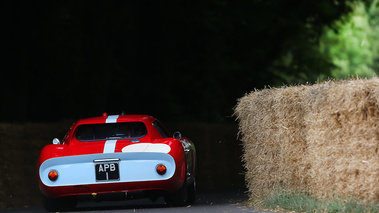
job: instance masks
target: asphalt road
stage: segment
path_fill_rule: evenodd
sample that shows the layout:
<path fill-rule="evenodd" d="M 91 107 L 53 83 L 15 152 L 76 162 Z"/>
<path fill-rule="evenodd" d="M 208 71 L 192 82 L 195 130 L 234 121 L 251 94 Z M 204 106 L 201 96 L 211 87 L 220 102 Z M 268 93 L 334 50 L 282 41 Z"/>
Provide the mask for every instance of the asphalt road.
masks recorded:
<path fill-rule="evenodd" d="M 79 203 L 74 212 L 98 213 L 101 212 L 110 212 L 114 213 L 121 212 L 146 212 L 163 213 L 178 212 L 183 213 L 192 212 L 201 213 L 199 212 L 214 213 L 226 212 L 229 213 L 246 213 L 251 212 L 256 213 L 265 211 L 256 211 L 252 208 L 244 205 L 248 198 L 244 191 L 245 190 L 221 190 L 223 191 L 201 192 L 197 193 L 197 199 L 193 205 L 184 207 L 167 207 L 161 197 L 155 203 L 147 199 L 129 200 L 113 202 L 105 201 L 101 202 L 89 201 Z M 38 212 L 46 212 L 41 205 L 41 207 L 37 207 L 20 209 L 4 210 L 0 212 L 3 213 Z"/>

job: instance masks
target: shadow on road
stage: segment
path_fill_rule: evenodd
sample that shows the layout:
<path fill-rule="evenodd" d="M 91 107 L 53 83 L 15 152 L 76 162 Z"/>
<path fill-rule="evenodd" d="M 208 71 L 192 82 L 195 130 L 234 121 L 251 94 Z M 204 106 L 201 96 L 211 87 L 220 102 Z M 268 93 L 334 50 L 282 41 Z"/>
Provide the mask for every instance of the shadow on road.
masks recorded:
<path fill-rule="evenodd" d="M 75 210 L 76 211 L 90 211 L 113 210 L 124 210 L 131 209 L 135 211 L 139 210 L 156 209 L 154 210 L 162 209 L 166 209 L 170 207 L 165 204 L 163 197 L 160 197 L 157 201 L 153 202 L 149 199 L 123 200 L 125 201 L 101 201 L 103 202 L 90 201 L 80 202 Z M 187 208 L 194 207 L 200 207 L 216 205 L 243 205 L 247 201 L 248 197 L 245 189 L 237 189 L 235 190 L 225 190 L 209 191 L 201 192 L 197 193 L 197 197 L 195 203 Z"/>
<path fill-rule="evenodd" d="M 198 192 L 196 200 L 193 205 L 184 207 L 170 207 L 166 205 L 163 198 L 159 198 L 156 202 L 153 202 L 149 199 L 141 199 L 117 201 L 104 201 L 100 202 L 92 201 L 87 201 L 79 202 L 77 208 L 72 212 L 150 212 L 160 213 L 179 212 L 211 212 L 246 212 L 246 210 L 250 210 L 250 212 L 254 212 L 253 209 L 246 207 L 245 202 L 247 201 L 248 197 L 246 193 L 246 189 L 236 189 L 234 190 L 226 190 L 208 191 Z M 2 213 L 34 212 L 47 212 L 41 207 L 33 207 L 35 208 L 16 209 L 0 211 Z"/>

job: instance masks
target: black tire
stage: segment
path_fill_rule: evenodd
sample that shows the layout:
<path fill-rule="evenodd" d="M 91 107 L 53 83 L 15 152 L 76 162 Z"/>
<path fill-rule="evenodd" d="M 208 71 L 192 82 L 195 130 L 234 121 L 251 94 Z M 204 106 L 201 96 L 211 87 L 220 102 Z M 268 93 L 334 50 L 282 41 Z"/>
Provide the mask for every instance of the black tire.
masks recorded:
<path fill-rule="evenodd" d="M 43 202 L 45 208 L 48 212 L 52 212 L 67 211 L 72 210 L 76 207 L 77 201 L 75 197 L 64 197 L 56 198 L 44 197 Z"/>
<path fill-rule="evenodd" d="M 187 186 L 188 200 L 187 205 L 190 205 L 194 203 L 196 198 L 196 181 L 195 179 L 192 183 Z"/>
<path fill-rule="evenodd" d="M 165 201 L 167 205 L 172 206 L 185 206 L 193 204 L 195 200 L 196 194 L 196 184 L 194 180 L 192 183 L 187 185 L 186 181 L 181 188 L 177 191 L 165 197 Z"/>

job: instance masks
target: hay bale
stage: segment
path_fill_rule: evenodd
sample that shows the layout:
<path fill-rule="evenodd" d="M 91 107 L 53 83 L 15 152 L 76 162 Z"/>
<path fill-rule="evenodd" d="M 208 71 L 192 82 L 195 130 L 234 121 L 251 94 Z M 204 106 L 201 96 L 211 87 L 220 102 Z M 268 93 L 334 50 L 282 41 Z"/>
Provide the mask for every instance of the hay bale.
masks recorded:
<path fill-rule="evenodd" d="M 243 161 L 248 172 L 245 177 L 248 188 L 251 196 L 259 197 L 259 193 L 263 192 L 265 193 L 275 185 L 276 179 L 275 175 L 277 170 L 279 169 L 279 161 L 277 157 L 279 152 L 278 140 L 275 139 L 275 133 L 277 132 L 277 128 L 274 124 L 277 120 L 273 113 L 268 113 L 273 106 L 275 89 L 252 93 L 252 94 L 241 99 L 237 110 L 242 113 L 238 116 L 246 119 L 240 119 L 240 131 L 243 135 L 243 141 L 258 141 L 255 143 L 243 143 L 244 150 Z M 272 140 L 263 140 L 266 138 L 270 138 Z M 262 178 L 263 176 L 268 178 Z"/>
<path fill-rule="evenodd" d="M 258 201 L 266 196 L 275 186 L 280 185 L 293 190 L 308 191 L 321 198 L 337 195 L 342 196 L 353 196 L 367 202 L 379 202 L 379 157 L 378 153 L 379 143 L 378 133 L 379 93 L 379 78 L 375 78 L 368 80 L 330 81 L 312 85 L 305 85 L 268 89 L 253 92 L 241 98 L 234 110 L 238 120 L 244 148 L 243 160 L 247 171 L 246 180 L 251 197 Z"/>
<path fill-rule="evenodd" d="M 376 78 L 369 80 L 354 80 L 337 84 L 326 91 L 324 104 L 319 103 L 317 106 L 318 110 L 311 110 L 307 113 L 306 122 L 309 128 L 306 140 L 308 143 L 308 160 L 312 166 L 309 171 L 311 178 L 310 191 L 320 197 L 327 197 L 336 194 L 344 196 L 348 196 L 357 197 L 364 201 L 375 202 L 379 202 L 379 156 L 378 152 L 379 142 L 378 116 L 379 80 Z"/>

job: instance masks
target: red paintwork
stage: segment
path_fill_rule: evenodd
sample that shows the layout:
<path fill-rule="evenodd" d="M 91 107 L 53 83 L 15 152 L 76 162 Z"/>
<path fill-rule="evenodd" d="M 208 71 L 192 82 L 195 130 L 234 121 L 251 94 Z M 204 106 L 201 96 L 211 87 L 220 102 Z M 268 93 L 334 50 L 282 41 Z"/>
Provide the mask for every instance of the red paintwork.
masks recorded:
<path fill-rule="evenodd" d="M 39 177 L 39 184 L 41 191 L 45 196 L 54 197 L 85 194 L 98 193 L 123 192 L 128 191 L 153 190 L 151 189 L 163 190 L 171 193 L 179 189 L 183 184 L 185 176 L 185 157 L 183 147 L 179 140 L 171 137 L 169 138 L 163 138 L 161 135 L 152 124 L 156 119 L 147 115 L 120 115 L 116 122 L 128 122 L 139 121 L 145 123 L 147 130 L 147 135 L 140 139 L 140 143 L 163 143 L 170 146 L 171 150 L 168 154 L 172 156 L 175 160 L 176 166 L 176 170 L 174 176 L 167 180 L 161 181 L 153 181 L 122 183 L 110 183 L 86 185 L 65 186 L 53 187 L 49 187 L 43 184 Z M 44 147 L 40 154 L 38 162 L 38 169 L 44 161 L 51 158 L 75 155 L 81 155 L 103 153 L 105 141 L 86 142 L 82 142 L 73 137 L 76 127 L 83 124 L 105 123 L 108 115 L 98 117 L 83 119 L 79 120 L 71 126 L 70 130 L 68 131 L 61 144 L 57 145 L 51 144 Z M 118 140 L 116 145 L 115 152 L 121 152 L 121 149 L 126 146 L 132 144 L 129 139 L 124 140 Z"/>

